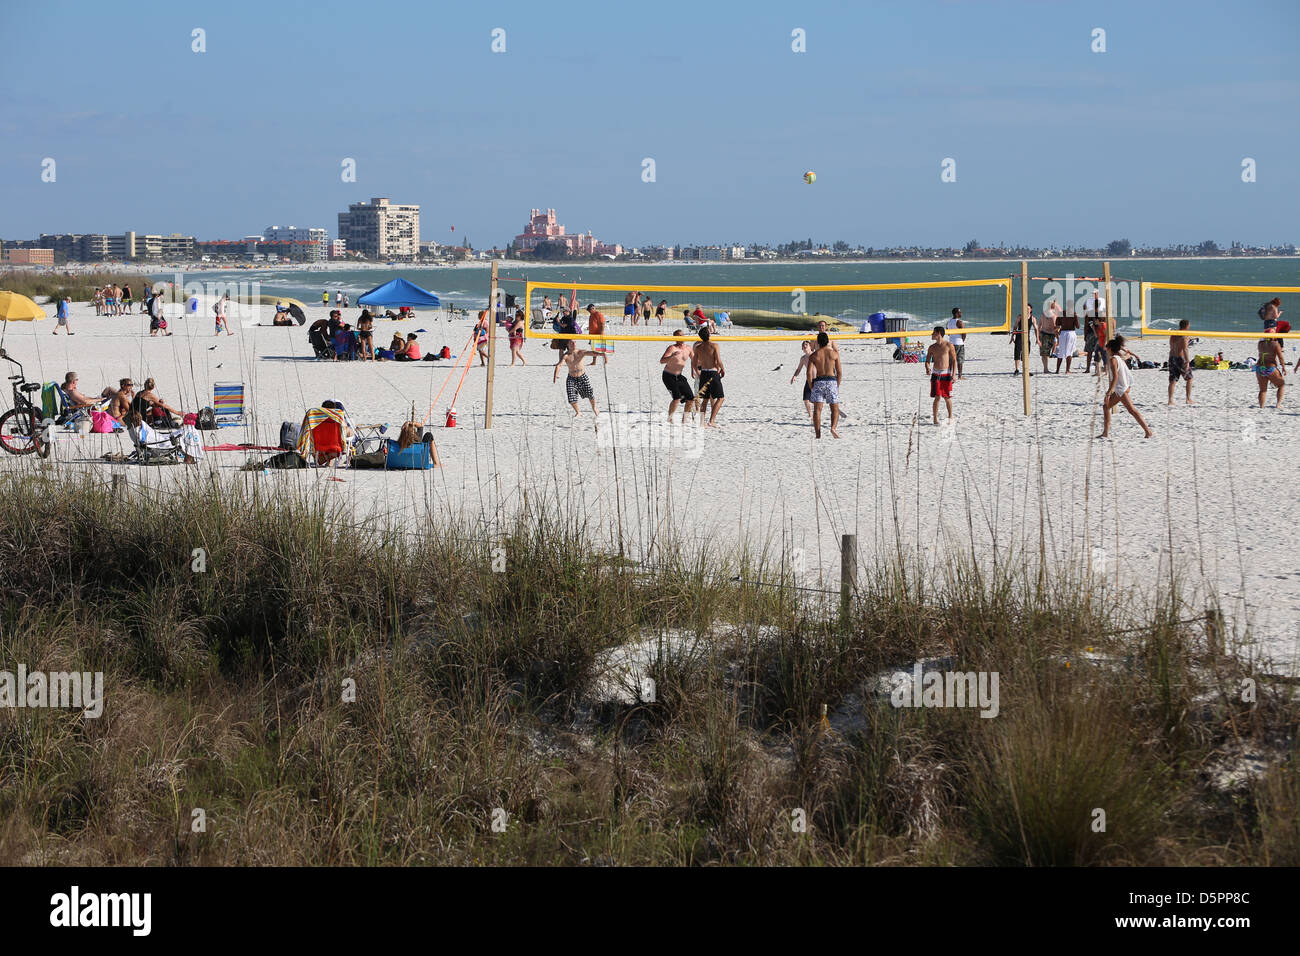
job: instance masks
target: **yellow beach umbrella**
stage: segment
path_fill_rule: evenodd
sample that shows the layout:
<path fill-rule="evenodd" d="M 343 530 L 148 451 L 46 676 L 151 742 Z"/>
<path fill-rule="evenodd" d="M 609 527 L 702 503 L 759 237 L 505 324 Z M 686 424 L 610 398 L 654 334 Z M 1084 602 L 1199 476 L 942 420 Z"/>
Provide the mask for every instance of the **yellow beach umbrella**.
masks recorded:
<path fill-rule="evenodd" d="M 0 321 L 36 321 L 48 318 L 42 308 L 29 298 L 17 293 L 6 291 L 0 291 Z"/>

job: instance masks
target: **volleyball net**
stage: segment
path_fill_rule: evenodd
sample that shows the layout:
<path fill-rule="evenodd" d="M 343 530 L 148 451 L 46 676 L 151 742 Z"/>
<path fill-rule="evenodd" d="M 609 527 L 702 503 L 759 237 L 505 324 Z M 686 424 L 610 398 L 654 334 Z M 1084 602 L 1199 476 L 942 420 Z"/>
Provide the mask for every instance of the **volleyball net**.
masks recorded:
<path fill-rule="evenodd" d="M 1146 335 L 1196 335 L 1226 338 L 1257 339 L 1263 337 L 1264 329 L 1261 313 L 1265 304 L 1281 298 L 1282 320 L 1294 327 L 1300 324 L 1300 311 L 1294 318 L 1287 313 L 1287 297 L 1300 294 L 1300 287 L 1231 286 L 1154 282 L 1142 282 L 1140 297 L 1141 334 Z M 1269 337 L 1300 340 L 1300 331 L 1268 332 Z M 1179 330 L 1180 322 L 1185 319 L 1190 322 L 1187 330 Z"/>
<path fill-rule="evenodd" d="M 677 330 L 695 331 L 702 321 L 709 323 L 716 341 L 798 341 L 814 336 L 823 320 L 832 339 L 890 339 L 929 334 L 936 325 L 946 325 L 956 309 L 960 309 L 964 334 L 1008 333 L 1012 318 L 1012 278 L 1002 278 L 920 283 L 804 286 L 620 286 L 548 281 L 527 281 L 522 299 L 513 303 L 525 312 L 525 336 L 548 339 L 591 339 L 589 304 L 605 318 L 601 338 L 617 341 L 663 341 Z M 563 313 L 576 309 L 581 332 L 564 331 Z"/>

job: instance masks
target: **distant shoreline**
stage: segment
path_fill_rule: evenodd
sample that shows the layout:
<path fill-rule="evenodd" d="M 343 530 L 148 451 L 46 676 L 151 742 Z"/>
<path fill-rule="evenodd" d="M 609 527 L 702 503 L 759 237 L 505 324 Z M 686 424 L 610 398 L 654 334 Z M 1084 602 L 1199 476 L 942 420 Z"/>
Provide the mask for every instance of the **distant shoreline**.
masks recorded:
<path fill-rule="evenodd" d="M 591 259 L 545 262 L 523 259 L 497 259 L 502 267 L 513 269 L 581 267 L 625 268 L 757 266 L 828 265 L 886 265 L 1015 263 L 1104 262 L 1119 263 L 1201 261 L 1300 261 L 1298 255 L 1230 256 L 1101 257 L 1054 257 L 1023 260 L 1018 258 L 953 258 L 931 259 L 909 258 L 860 259 L 838 258 L 717 260 L 713 261 L 662 260 L 646 262 L 616 262 Z M 313 263 L 256 264 L 168 263 L 79 264 L 60 267 L 6 266 L 1 270 L 44 275 L 54 275 L 108 272 L 148 275 L 163 275 L 170 272 L 295 272 L 326 275 L 335 272 L 364 271 L 487 270 L 493 259 L 452 263 L 404 263 L 394 266 L 371 262 L 352 262 L 336 265 Z"/>

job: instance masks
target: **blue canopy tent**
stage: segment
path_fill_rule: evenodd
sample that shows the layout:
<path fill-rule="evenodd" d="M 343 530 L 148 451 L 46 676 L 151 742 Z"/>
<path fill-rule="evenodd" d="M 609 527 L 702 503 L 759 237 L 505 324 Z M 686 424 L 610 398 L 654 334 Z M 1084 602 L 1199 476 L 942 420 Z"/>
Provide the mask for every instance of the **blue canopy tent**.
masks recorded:
<path fill-rule="evenodd" d="M 357 300 L 359 305 L 389 308 L 405 306 L 413 308 L 440 308 L 440 301 L 438 297 L 403 278 L 397 278 L 368 291 Z"/>

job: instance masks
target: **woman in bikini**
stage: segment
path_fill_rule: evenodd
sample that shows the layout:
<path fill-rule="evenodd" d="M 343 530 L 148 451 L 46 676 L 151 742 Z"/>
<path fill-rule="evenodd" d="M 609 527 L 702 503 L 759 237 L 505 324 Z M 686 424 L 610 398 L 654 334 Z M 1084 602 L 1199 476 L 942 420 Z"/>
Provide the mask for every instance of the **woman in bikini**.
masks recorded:
<path fill-rule="evenodd" d="M 523 310 L 516 310 L 515 318 L 508 332 L 508 338 L 511 355 L 511 366 L 513 366 L 517 357 L 522 364 L 527 365 L 526 361 L 522 355 L 522 348 L 525 336 L 525 327 Z"/>
<path fill-rule="evenodd" d="M 373 317 L 369 310 L 363 310 L 358 321 L 357 334 L 360 358 L 374 361 L 376 357 L 373 342 Z"/>
<path fill-rule="evenodd" d="M 1132 403 L 1131 394 L 1132 377 L 1125 361 L 1126 357 L 1131 355 L 1126 348 L 1123 336 L 1117 335 L 1106 344 L 1105 348 L 1108 355 L 1109 381 L 1103 405 L 1103 430 L 1099 437 L 1105 438 L 1109 436 L 1112 409 L 1118 404 L 1122 404 L 1144 430 L 1146 439 L 1152 437 L 1153 433 L 1144 420 L 1141 414 Z"/>
<path fill-rule="evenodd" d="M 1259 389 L 1258 404 L 1260 408 L 1264 408 L 1269 384 L 1275 385 L 1276 390 L 1276 407 L 1280 407 L 1284 395 L 1286 367 L 1281 338 L 1263 338 L 1258 341 L 1258 358 L 1254 367 Z"/>

